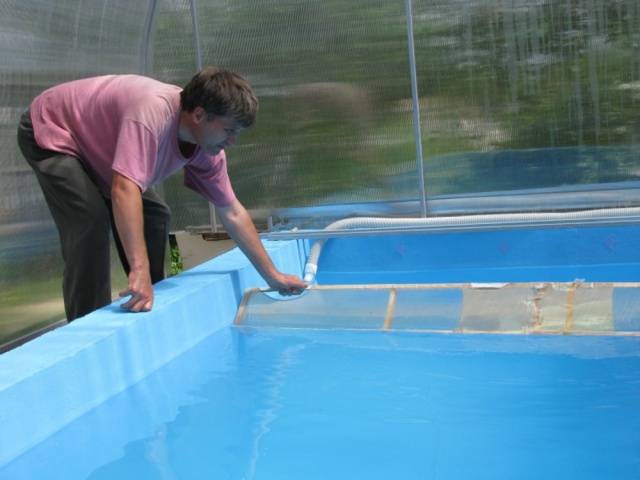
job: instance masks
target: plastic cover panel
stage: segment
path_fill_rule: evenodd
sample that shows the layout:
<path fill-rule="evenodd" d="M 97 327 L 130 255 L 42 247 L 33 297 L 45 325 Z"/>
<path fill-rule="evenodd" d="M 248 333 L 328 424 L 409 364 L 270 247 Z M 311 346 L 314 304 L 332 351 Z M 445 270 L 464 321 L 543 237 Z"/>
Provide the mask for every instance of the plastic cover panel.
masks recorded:
<path fill-rule="evenodd" d="M 640 334 L 640 289 L 637 284 L 585 283 L 558 283 L 383 285 L 318 286 L 309 288 L 298 297 L 281 297 L 258 290 L 251 290 L 246 293 L 239 308 L 235 324 L 256 327 L 353 329 L 382 330 L 405 330 L 439 332 L 457 332 L 567 334 Z"/>
<path fill-rule="evenodd" d="M 436 0 L 415 0 L 412 6 L 428 200 L 443 196 L 507 192 L 581 191 L 583 205 L 586 187 L 617 188 L 640 181 L 640 164 L 635 153 L 640 131 L 635 112 L 639 100 L 640 64 L 635 40 L 640 11 L 635 0 L 560 2 Z M 239 145 L 229 150 L 230 173 L 239 198 L 250 208 L 270 209 L 361 202 L 418 200 L 404 6 L 401 2 L 219 1 L 196 1 L 203 64 L 219 64 L 245 72 L 261 97 L 261 110 L 256 127 L 242 135 Z M 188 193 L 186 198 L 197 214 L 190 224 L 207 223 L 208 209 L 196 205 Z M 551 209 L 571 208 L 575 201 L 565 195 Z M 637 201 L 620 198 L 619 207 Z"/>
<path fill-rule="evenodd" d="M 145 21 L 148 11 L 148 3 L 119 0 L 84 2 L 80 0 L 37 1 L 19 0 L 0 0 L 0 55 L 3 60 L 0 64 L 0 132 L 0 190 L 2 197 L 0 204 L 0 344 L 29 330 L 64 317 L 61 296 L 61 277 L 62 267 L 57 234 L 34 174 L 18 150 L 16 134 L 19 117 L 38 93 L 52 85 L 76 78 L 109 73 L 139 73 L 143 54 Z"/>
<path fill-rule="evenodd" d="M 404 108 L 411 100 L 404 5 L 403 1 L 371 0 L 280 1 L 278 0 L 197 1 L 204 64 L 223 65 L 244 73 L 255 88 L 260 100 L 260 111 L 256 125 L 240 137 L 239 144 L 228 150 L 230 173 L 238 198 L 248 207 L 264 209 L 360 201 L 417 198 L 417 181 L 408 184 L 384 185 L 387 179 L 416 166 L 411 111 Z"/>
<path fill-rule="evenodd" d="M 638 43 L 640 8 L 637 0 L 532 1 L 528 0 L 414 0 L 414 22 L 418 76 L 420 88 L 427 191 L 429 195 L 449 194 L 559 187 L 569 190 L 579 185 L 635 181 L 640 178 L 640 161 L 637 154 L 640 132 L 637 111 L 640 100 L 640 59 Z"/>

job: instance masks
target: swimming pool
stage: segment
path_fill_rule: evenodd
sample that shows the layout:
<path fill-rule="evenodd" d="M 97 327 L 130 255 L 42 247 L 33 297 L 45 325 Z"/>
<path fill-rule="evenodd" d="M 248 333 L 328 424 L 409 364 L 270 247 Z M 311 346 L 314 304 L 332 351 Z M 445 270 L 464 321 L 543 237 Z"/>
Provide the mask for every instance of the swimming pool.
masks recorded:
<path fill-rule="evenodd" d="M 164 283 L 152 314 L 126 315 L 112 306 L 0 358 L 0 416 L 6 428 L 0 433 L 0 478 L 379 478 L 632 478 L 640 475 L 640 417 L 636 413 L 640 403 L 640 337 L 461 334 L 354 331 L 342 329 L 291 329 L 230 326 L 241 292 L 259 280 L 236 251 Z M 388 283 L 476 281 L 638 281 L 640 228 L 628 226 L 337 239 L 328 241 L 318 275 L 320 283 Z M 308 246 L 303 242 L 267 243 L 279 266 L 299 273 Z"/>

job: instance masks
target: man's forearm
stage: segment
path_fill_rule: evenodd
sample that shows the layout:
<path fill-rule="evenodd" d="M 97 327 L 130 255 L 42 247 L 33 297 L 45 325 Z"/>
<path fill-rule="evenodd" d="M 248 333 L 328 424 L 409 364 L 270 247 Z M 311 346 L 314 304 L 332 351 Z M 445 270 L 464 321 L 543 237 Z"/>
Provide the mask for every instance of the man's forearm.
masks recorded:
<path fill-rule="evenodd" d="M 253 264 L 261 275 L 268 280 L 276 277 L 278 273 L 263 245 L 251 218 L 246 209 L 239 204 L 226 211 L 220 216 L 227 232 Z"/>
<path fill-rule="evenodd" d="M 218 208 L 218 212 L 227 231 L 272 289 L 279 291 L 283 295 L 300 294 L 308 286 L 303 280 L 296 276 L 279 272 L 274 265 L 261 242 L 260 238 L 250 216 L 244 207 L 236 200 L 231 206 Z"/>
<path fill-rule="evenodd" d="M 114 180 L 111 193 L 114 218 L 118 234 L 126 255 L 131 270 L 149 270 L 149 264 L 144 237 L 142 197 L 138 186 L 127 178 L 114 173 Z"/>
<path fill-rule="evenodd" d="M 120 307 L 133 312 L 148 311 L 153 307 L 153 290 L 150 277 L 149 264 L 144 236 L 144 222 L 141 192 L 138 186 L 126 177 L 114 172 L 112 188 L 112 202 L 115 224 L 130 267 L 127 290 L 120 292 L 120 296 L 130 296 L 129 300 Z"/>

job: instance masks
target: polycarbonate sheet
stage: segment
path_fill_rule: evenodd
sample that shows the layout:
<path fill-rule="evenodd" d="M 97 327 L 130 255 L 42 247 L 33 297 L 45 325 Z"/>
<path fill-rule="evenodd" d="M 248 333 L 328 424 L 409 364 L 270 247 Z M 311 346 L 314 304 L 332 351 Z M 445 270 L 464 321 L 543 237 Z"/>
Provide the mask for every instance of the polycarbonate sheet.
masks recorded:
<path fill-rule="evenodd" d="M 384 321 L 389 292 L 381 289 L 362 289 L 338 290 L 308 289 L 298 297 L 280 298 L 255 290 L 246 293 L 235 324 L 253 326 L 267 326 L 309 328 L 326 328 L 330 325 L 336 328 L 354 328 L 375 329 L 380 328 Z"/>
<path fill-rule="evenodd" d="M 150 3 L 145 1 L 108 0 L 87 2 L 79 0 L 36 1 L 32 0 L 0 0 L 0 100 L 0 246 L 0 344 L 64 317 L 61 296 L 62 262 L 57 234 L 34 174 L 18 150 L 16 135 L 19 118 L 35 96 L 52 85 L 70 80 L 94 75 L 118 73 L 140 73 L 146 53 L 145 35 Z"/>
<path fill-rule="evenodd" d="M 297 297 L 282 297 L 255 288 L 246 292 L 237 313 L 235 324 L 254 327 L 308 328 L 466 332 L 529 334 L 640 334 L 640 284 L 624 283 L 573 283 L 456 284 L 410 285 L 327 285 L 311 287 Z"/>
<path fill-rule="evenodd" d="M 196 2 L 197 6 L 204 64 L 222 65 L 244 73 L 255 88 L 260 100 L 260 109 L 256 125 L 241 135 L 237 146 L 228 149 L 229 171 L 237 195 L 247 207 L 265 209 L 375 200 L 417 199 L 418 182 L 393 186 L 383 186 L 385 179 L 415 167 L 415 148 L 410 107 L 411 102 L 404 1 L 369 0 L 279 1 L 218 0 Z"/>
<path fill-rule="evenodd" d="M 404 289 L 400 290 L 396 289 L 396 299 L 393 312 L 392 323 L 394 329 L 422 329 L 427 322 L 431 330 L 454 330 L 458 325 L 460 319 L 463 293 L 460 289 L 424 289 L 418 290 Z M 387 289 L 380 291 L 388 300 L 390 295 Z M 429 305 L 427 310 L 424 306 Z"/>
<path fill-rule="evenodd" d="M 640 13 L 637 0 L 567 0 L 545 1 L 513 0 L 413 0 L 417 70 L 422 110 L 423 142 L 425 146 L 425 181 L 430 195 L 471 193 L 558 187 L 567 191 L 577 186 L 637 181 L 640 177 L 640 161 L 637 154 L 640 134 L 637 112 L 640 95 L 640 64 L 637 42 Z M 555 209 L 566 208 L 561 200 Z"/>

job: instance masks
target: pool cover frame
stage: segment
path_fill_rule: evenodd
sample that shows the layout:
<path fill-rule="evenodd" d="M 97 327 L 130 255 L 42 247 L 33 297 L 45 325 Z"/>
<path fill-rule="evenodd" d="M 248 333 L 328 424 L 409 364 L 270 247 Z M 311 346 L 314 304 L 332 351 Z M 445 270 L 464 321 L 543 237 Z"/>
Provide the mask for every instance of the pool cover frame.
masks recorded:
<path fill-rule="evenodd" d="M 274 290 L 254 288 L 246 291 L 239 306 L 234 322 L 235 326 L 246 326 L 248 318 L 252 327 L 308 328 L 301 318 L 317 318 L 310 328 L 404 331 L 439 333 L 541 334 L 546 335 L 562 334 L 632 336 L 640 336 L 640 282 L 569 282 L 472 283 L 460 284 L 384 284 L 362 285 L 315 285 L 308 288 L 306 295 L 325 292 L 320 305 L 298 306 L 296 297 L 286 301 L 276 298 Z M 448 328 L 433 328 L 430 324 L 431 310 L 430 299 L 426 294 L 422 301 L 412 307 L 411 316 L 423 325 L 417 328 L 395 327 L 395 321 L 399 292 L 418 294 L 428 291 L 453 292 L 460 293 L 460 314 Z M 500 305 L 502 317 L 522 317 L 515 327 L 508 328 L 499 323 L 489 326 L 464 321 L 462 315 L 463 293 L 474 294 L 476 299 L 483 297 L 483 291 L 488 294 L 485 300 Z M 353 295 L 353 302 L 361 303 L 358 294 L 363 292 L 381 292 L 388 295 L 384 311 L 379 306 L 377 311 L 369 305 L 363 315 L 373 320 L 366 325 L 351 325 L 342 321 L 336 322 L 333 317 L 341 317 L 341 309 L 337 298 L 331 299 L 333 293 Z M 608 308 L 612 314 L 594 323 L 583 321 L 584 310 L 594 306 L 594 297 L 584 302 L 576 298 L 577 292 L 595 295 L 595 301 Z M 550 307 L 561 308 L 561 321 L 547 321 L 545 309 Z M 561 295 L 551 305 L 547 300 L 554 293 Z M 622 301 L 614 295 L 616 291 L 632 294 L 624 296 Z M 580 306 L 583 314 L 576 320 L 576 311 Z M 248 314 L 249 310 L 259 310 L 255 314 L 257 320 Z M 292 322 L 282 321 L 287 315 Z M 622 309 L 617 308 L 621 303 L 625 304 Z M 625 311 L 625 319 L 619 310 Z M 488 315 L 496 315 L 494 310 Z"/>

